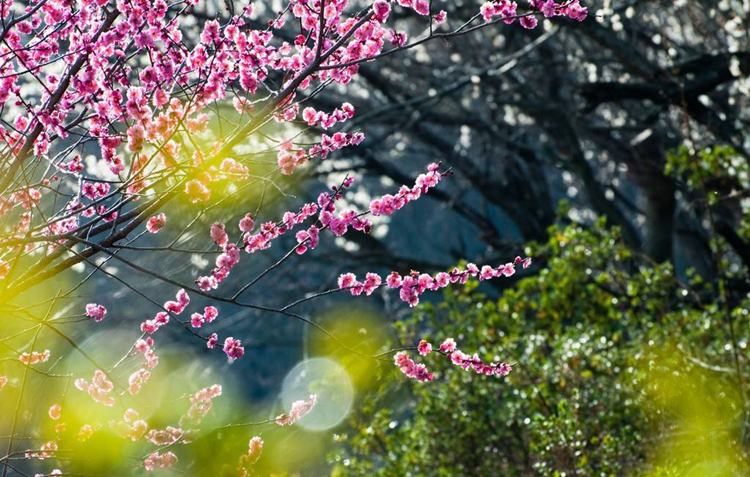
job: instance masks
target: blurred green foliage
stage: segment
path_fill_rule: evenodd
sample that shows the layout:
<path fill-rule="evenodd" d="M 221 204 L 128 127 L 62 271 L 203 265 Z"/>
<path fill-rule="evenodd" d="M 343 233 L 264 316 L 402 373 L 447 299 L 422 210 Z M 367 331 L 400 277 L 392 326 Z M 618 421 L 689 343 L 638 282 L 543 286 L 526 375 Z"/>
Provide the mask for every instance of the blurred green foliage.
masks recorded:
<path fill-rule="evenodd" d="M 411 319 L 396 324 L 401 343 L 417 342 L 423 336 L 435 344 L 454 336 L 463 352 L 478 352 L 483 359 L 516 362 L 515 370 L 506 378 L 489 378 L 462 371 L 435 353 L 420 359 L 436 372 L 435 382 L 424 384 L 402 378 L 395 366 L 352 418 L 350 431 L 338 436 L 339 450 L 330 456 L 335 476 L 361 475 L 508 476 L 525 475 L 560 476 L 702 476 L 747 475 L 746 405 L 747 385 L 748 297 L 733 304 L 722 302 L 713 285 L 694 277 L 689 284 L 678 280 L 671 264 L 654 264 L 626 249 L 616 229 L 608 228 L 603 219 L 586 229 L 576 225 L 551 228 L 548 243 L 530 247 L 538 273 L 523 279 L 496 300 L 487 299 L 472 281 L 463 289 L 449 289 L 440 305 L 422 304 Z"/>

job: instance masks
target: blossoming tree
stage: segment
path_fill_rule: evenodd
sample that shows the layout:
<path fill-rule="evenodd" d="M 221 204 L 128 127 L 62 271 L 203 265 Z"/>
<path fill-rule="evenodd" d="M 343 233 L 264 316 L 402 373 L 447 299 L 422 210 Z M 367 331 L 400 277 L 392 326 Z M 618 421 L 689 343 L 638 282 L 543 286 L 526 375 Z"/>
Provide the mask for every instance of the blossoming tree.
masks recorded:
<path fill-rule="evenodd" d="M 326 112 L 304 104 L 324 88 L 345 87 L 356 78 L 359 65 L 434 40 L 463 36 L 481 28 L 536 28 L 539 18 L 567 17 L 581 22 L 587 10 L 576 1 L 535 0 L 521 6 L 507 0 L 477 4 L 471 17 L 461 21 L 426 0 L 351 2 L 344 0 L 293 0 L 276 13 L 266 5 L 228 5 L 228 15 L 207 18 L 196 11 L 194 1 L 39 0 L 23 4 L 0 2 L 0 96 L 2 120 L 0 127 L 0 301 L 4 314 L 0 392 L 12 396 L 10 410 L 3 415 L 2 475 L 42 467 L 38 460 L 53 459 L 52 475 L 62 474 L 71 439 L 84 444 L 102 427 L 102 422 L 67 423 L 64 395 L 44 395 L 31 385 L 35 378 L 72 381 L 71 393 L 86 393 L 95 407 L 108 411 L 107 425 L 119 438 L 143 443 L 144 455 L 137 464 L 148 470 L 173 467 L 179 460 L 179 444 L 188 445 L 204 431 L 200 422 L 223 392 L 220 382 L 185 396 L 182 417 L 164 428 L 154 427 L 139 408 L 147 381 L 160 379 L 158 349 L 163 326 L 181 329 L 197 346 L 225 354 L 230 361 L 244 357 L 243 342 L 217 326 L 223 304 L 253 309 L 304 322 L 352 353 L 358 353 L 335 335 L 296 311 L 300 304 L 338 292 L 366 296 L 381 288 L 394 289 L 408 306 L 416 306 L 422 294 L 475 278 L 486 280 L 515 274 L 516 268 L 530 266 L 530 259 L 518 257 L 500 265 L 469 266 L 433 275 L 400 269 L 385 277 L 371 272 L 361 279 L 343 270 L 337 283 L 321 283 L 322 290 L 287 299 L 285 306 L 266 306 L 253 298 L 253 289 L 283 263 L 313 253 L 320 242 L 347 234 L 370 233 L 373 216 L 392 215 L 437 187 L 451 173 L 435 163 L 411 182 L 371 202 L 365 210 L 356 210 L 341 200 L 354 181 L 348 176 L 297 209 L 261 220 L 261 199 L 232 220 L 203 227 L 199 218 L 225 205 L 228 197 L 245 194 L 262 184 L 283 188 L 282 177 L 314 167 L 340 150 L 365 141 L 365 132 L 337 132 L 338 127 L 356 114 L 354 106 L 346 102 Z M 128 289 L 156 311 L 132 327 L 131 345 L 125 356 L 111 356 L 108 362 L 93 358 L 68 330 L 71 326 L 95 326 L 113 316 L 99 300 L 78 300 L 77 291 L 94 275 Z M 460 368 L 502 377 L 512 371 L 509 363 L 489 363 L 459 350 L 451 337 L 440 344 L 402 342 L 401 347 L 368 358 L 391 359 L 410 379 L 433 381 L 426 364 L 414 362 L 409 351 L 428 359 L 447 358 Z M 188 277 L 176 270 L 164 274 L 151 264 L 162 254 L 187 252 L 210 255 L 216 266 L 204 276 Z M 232 282 L 232 272 L 287 235 L 295 241 L 282 257 L 245 283 Z M 114 263 L 172 287 L 170 296 L 156 296 L 107 268 Z M 289 426 L 312 410 L 318 397 L 311 395 L 268 423 Z M 414 39 L 394 27 L 392 13 L 422 17 L 425 31 Z M 249 474 L 264 445 L 256 436 L 234 464 L 240 474 Z M 174 220 L 164 211 L 168 203 L 189 202 L 194 220 L 170 231 Z M 55 374 L 55 367 L 64 353 L 80 354 L 85 364 L 72 375 Z M 27 416 L 35 414 L 42 404 L 52 425 L 29 429 Z M 73 284 L 54 281 L 69 269 L 85 269 L 85 278 Z M 201 238 L 205 249 L 181 250 L 177 244 L 186 236 Z M 270 157 L 273 168 L 260 175 L 256 166 Z M 330 131 L 310 140 L 305 127 Z M 201 307 L 190 304 L 196 297 L 211 304 Z M 121 370 L 135 362 L 139 363 L 123 377 Z M 59 348 L 49 337 L 63 340 Z"/>

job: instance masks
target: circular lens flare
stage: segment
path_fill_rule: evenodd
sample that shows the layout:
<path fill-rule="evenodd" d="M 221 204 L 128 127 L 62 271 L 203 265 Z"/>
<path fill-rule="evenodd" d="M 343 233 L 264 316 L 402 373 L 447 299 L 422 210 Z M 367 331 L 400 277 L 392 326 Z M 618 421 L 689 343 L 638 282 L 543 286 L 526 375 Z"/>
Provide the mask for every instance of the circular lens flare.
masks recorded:
<path fill-rule="evenodd" d="M 336 362 L 327 358 L 311 358 L 296 365 L 286 376 L 283 383 L 281 397 L 284 408 L 289 409 L 294 401 L 307 399 L 310 394 L 317 394 L 317 404 L 308 415 L 299 420 L 298 425 L 308 430 L 319 431 L 330 429 L 341 423 L 350 411 L 354 396 L 354 388 L 351 378 L 345 369 Z"/>

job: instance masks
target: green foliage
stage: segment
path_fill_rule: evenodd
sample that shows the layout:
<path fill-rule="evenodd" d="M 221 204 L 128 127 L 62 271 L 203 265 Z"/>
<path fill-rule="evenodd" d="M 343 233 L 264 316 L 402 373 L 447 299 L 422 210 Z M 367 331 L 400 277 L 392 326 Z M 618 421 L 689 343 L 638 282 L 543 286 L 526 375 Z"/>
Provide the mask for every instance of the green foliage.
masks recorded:
<path fill-rule="evenodd" d="M 739 220 L 738 235 L 745 240 L 750 239 L 750 201 L 742 200 L 748 197 L 750 189 L 750 162 L 740 153 L 730 146 L 718 146 L 707 147 L 699 151 L 692 151 L 688 146 L 682 146 L 667 156 L 666 174 L 680 181 L 684 181 L 687 191 L 712 208 L 722 207 L 730 210 L 738 216 Z"/>
<path fill-rule="evenodd" d="M 532 247 L 539 273 L 521 280 L 497 301 L 486 299 L 472 282 L 463 290 L 448 291 L 440 305 L 424 304 L 409 320 L 396 324 L 402 342 L 414 342 L 423 336 L 435 344 L 452 335 L 464 352 L 478 352 L 483 359 L 517 362 L 508 378 L 489 378 L 462 371 L 435 353 L 420 359 L 436 372 L 435 382 L 423 384 L 405 380 L 394 367 L 377 392 L 368 396 L 361 412 L 352 418 L 350 433 L 338 436 L 341 448 L 331 459 L 337 476 L 354 475 L 514 476 L 731 475 L 748 471 L 740 437 L 745 416 L 728 325 L 721 306 L 707 299 L 717 294 L 708 285 L 696 280 L 689 286 L 678 281 L 670 264 L 652 266 L 635 257 L 622 243 L 616 230 L 608 229 L 603 220 L 588 230 L 577 226 L 551 229 L 549 243 Z M 736 338 L 743 361 L 746 353 L 748 299 L 734 307 L 735 323 L 743 323 Z"/>

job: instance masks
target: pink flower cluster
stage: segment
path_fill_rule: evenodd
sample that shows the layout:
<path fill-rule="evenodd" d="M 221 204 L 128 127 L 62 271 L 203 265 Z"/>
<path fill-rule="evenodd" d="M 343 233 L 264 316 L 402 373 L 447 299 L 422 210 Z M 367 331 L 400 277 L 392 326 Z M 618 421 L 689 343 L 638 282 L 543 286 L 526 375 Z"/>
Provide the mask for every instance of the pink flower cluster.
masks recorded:
<path fill-rule="evenodd" d="M 210 276 L 204 276 L 198 277 L 195 281 L 196 285 L 203 291 L 208 291 L 218 288 L 219 284 L 229 275 L 232 269 L 240 261 L 240 249 L 234 244 L 228 242 L 228 237 L 225 231 L 224 224 L 214 224 L 211 229 L 211 236 L 215 243 L 223 243 L 222 248 L 223 252 L 218 256 L 215 262 L 216 267 L 212 271 Z"/>
<path fill-rule="evenodd" d="M 533 11 L 528 14 L 522 15 L 517 14 L 517 5 L 515 1 L 505 0 L 492 0 L 484 3 L 480 8 L 480 12 L 485 21 L 490 21 L 495 17 L 500 17 L 506 23 L 510 24 L 520 17 L 519 21 L 521 26 L 527 29 L 534 29 L 538 24 L 538 20 L 533 14 L 537 12 L 541 13 L 545 18 L 551 18 L 557 16 L 565 16 L 578 21 L 583 21 L 587 15 L 587 8 L 581 6 L 578 0 L 567 2 L 557 3 L 553 0 L 528 0 Z"/>
<path fill-rule="evenodd" d="M 103 305 L 92 303 L 86 304 L 86 316 L 94 318 L 95 322 L 101 322 L 104 318 L 106 316 L 107 310 Z"/>
<path fill-rule="evenodd" d="M 41 445 L 39 451 L 28 451 L 24 453 L 25 458 L 29 459 L 32 458 L 36 458 L 42 460 L 53 457 L 55 453 L 58 449 L 58 444 L 52 441 L 48 441 Z"/>
<path fill-rule="evenodd" d="M 370 202 L 370 212 L 375 216 L 386 215 L 390 215 L 399 210 L 411 201 L 419 199 L 422 194 L 426 193 L 432 188 L 438 185 L 444 174 L 439 171 L 439 164 L 433 163 L 428 166 L 428 172 L 418 176 L 413 187 L 402 186 L 397 195 L 385 195 Z"/>
<path fill-rule="evenodd" d="M 406 276 L 402 276 L 396 272 L 392 272 L 385 280 L 388 287 L 394 289 L 400 289 L 399 295 L 402 301 L 406 302 L 412 307 L 419 303 L 419 296 L 426 291 L 433 291 L 446 287 L 452 283 L 464 284 L 471 277 L 478 277 L 481 281 L 499 277 L 509 277 L 515 274 L 515 267 L 521 265 L 524 269 L 531 265 L 531 258 L 516 257 L 514 262 L 494 267 L 485 264 L 481 269 L 472 263 L 468 264 L 465 270 L 454 268 L 450 273 L 440 272 L 433 276 L 415 271 Z M 354 273 L 345 273 L 340 276 L 338 280 L 339 289 L 348 289 L 353 296 L 358 296 L 364 291 L 368 296 L 381 285 L 382 279 L 378 274 L 368 273 L 364 282 L 358 282 Z"/>
<path fill-rule="evenodd" d="M 152 234 L 156 234 L 166 225 L 166 221 L 167 217 L 164 213 L 159 213 L 148 220 L 146 227 L 148 231 Z"/>
<path fill-rule="evenodd" d="M 395 363 L 406 376 L 410 378 L 415 379 L 421 382 L 427 382 L 432 381 L 434 377 L 433 373 L 427 371 L 425 364 L 416 364 L 408 355 L 408 353 L 401 351 L 394 356 Z"/>
<path fill-rule="evenodd" d="M 215 383 L 214 385 L 201 389 L 189 398 L 191 406 L 185 415 L 180 419 L 180 425 L 191 424 L 195 425 L 199 424 L 212 407 L 212 400 L 222 394 L 222 387 Z"/>
<path fill-rule="evenodd" d="M 439 347 L 440 352 L 450 359 L 453 364 L 460 367 L 465 370 L 472 369 L 479 374 L 502 376 L 508 375 L 512 369 L 511 365 L 504 362 L 494 363 L 485 363 L 480 359 L 476 353 L 471 356 L 457 349 L 454 338 L 448 338 Z"/>
<path fill-rule="evenodd" d="M 292 403 L 290 411 L 287 413 L 283 413 L 276 417 L 276 423 L 281 426 L 291 425 L 309 413 L 317 402 L 317 395 L 312 394 L 305 400 L 299 400 Z"/>
<path fill-rule="evenodd" d="M 326 129 L 330 128 L 338 122 L 342 122 L 353 117 L 355 112 L 354 108 L 350 103 L 346 102 L 342 104 L 340 109 L 336 109 L 331 113 L 329 114 L 322 111 L 316 111 L 313 107 L 308 107 L 303 110 L 302 115 L 305 122 L 310 126 L 320 125 L 321 128 Z"/>
<path fill-rule="evenodd" d="M 322 134 L 320 141 L 312 146 L 308 150 L 300 149 L 294 149 L 294 145 L 289 140 L 280 145 L 277 157 L 277 164 L 282 174 L 287 175 L 291 175 L 297 167 L 303 165 L 309 160 L 318 156 L 322 159 L 325 159 L 333 152 L 348 146 L 361 144 L 364 139 L 364 134 L 360 132 L 349 133 L 337 132 L 332 135 Z"/>
<path fill-rule="evenodd" d="M 357 296 L 364 292 L 368 295 L 370 295 L 381 285 L 382 281 L 381 277 L 374 273 L 367 273 L 364 282 L 357 281 L 355 273 L 345 273 L 340 276 L 338 280 L 338 286 L 342 289 L 349 289 L 353 296 Z"/>
<path fill-rule="evenodd" d="M 145 361 L 142 365 L 142 367 L 131 374 L 128 381 L 128 390 L 131 395 L 135 395 L 140 391 L 142 387 L 151 376 L 149 369 L 153 369 L 157 366 L 159 361 L 153 349 L 153 339 L 149 336 L 146 340 L 140 339 L 136 342 L 134 348 L 139 352 L 143 354 Z"/>
<path fill-rule="evenodd" d="M 169 323 L 169 314 L 173 313 L 177 315 L 181 314 L 190 302 L 190 297 L 184 289 L 181 289 L 177 292 L 175 300 L 165 302 L 163 306 L 166 311 L 157 313 L 153 319 L 150 319 L 143 322 L 140 327 L 141 331 L 151 334 L 155 333 L 159 328 Z"/>
<path fill-rule="evenodd" d="M 77 438 L 79 442 L 84 442 L 90 438 L 93 434 L 95 430 L 93 426 L 89 424 L 82 425 L 77 434 Z"/>
<path fill-rule="evenodd" d="M 489 1 L 484 3 L 480 8 L 480 12 L 485 21 L 489 21 L 498 16 L 504 19 L 505 23 L 512 24 L 516 19 L 517 11 L 517 4 L 515 1 L 505 0 L 498 0 L 494 1 Z"/>
<path fill-rule="evenodd" d="M 245 470 L 249 470 L 249 467 L 256 463 L 260 457 L 264 443 L 261 437 L 255 436 L 249 440 L 247 453 L 241 456 L 239 462 L 239 468 Z M 242 473 L 243 476 L 248 474 Z"/>
<path fill-rule="evenodd" d="M 305 221 L 309 218 L 317 213 L 319 206 L 311 202 L 301 206 L 298 212 L 284 212 L 282 219 L 279 223 L 271 222 L 267 222 L 261 225 L 259 232 L 255 234 L 250 233 L 252 229 L 245 232 L 242 238 L 246 252 L 251 254 L 257 251 L 270 248 L 272 241 Z M 239 227 L 242 229 L 242 222 Z"/>
<path fill-rule="evenodd" d="M 109 395 L 114 387 L 113 383 L 108 379 L 105 373 L 101 370 L 96 370 L 91 383 L 82 378 L 75 379 L 75 384 L 76 388 L 89 394 L 95 402 L 99 403 L 105 406 L 110 407 L 114 405 L 115 401 L 113 397 Z"/>
<path fill-rule="evenodd" d="M 201 328 L 204 324 L 213 322 L 217 318 L 218 314 L 218 309 L 213 306 L 208 306 L 204 308 L 204 313 L 202 314 L 196 312 L 191 315 L 191 326 L 195 328 Z"/>
<path fill-rule="evenodd" d="M 244 347 L 241 346 L 241 341 L 232 337 L 227 337 L 224 343 L 223 350 L 229 359 L 234 360 L 238 359 L 244 355 Z"/>
<path fill-rule="evenodd" d="M 31 352 L 30 354 L 26 352 L 22 353 L 19 357 L 20 362 L 24 364 L 29 365 L 41 363 L 48 361 L 51 355 L 51 351 L 47 349 L 43 352 Z"/>
<path fill-rule="evenodd" d="M 151 454 L 144 460 L 143 464 L 144 468 L 148 471 L 152 471 L 157 468 L 167 469 L 173 466 L 178 460 L 175 454 L 170 451 L 160 454 L 158 451 Z"/>
<path fill-rule="evenodd" d="M 588 12 L 586 8 L 581 6 L 578 0 L 557 3 L 553 0 L 529 0 L 531 7 L 542 13 L 545 18 L 551 18 L 557 16 L 566 16 L 579 22 L 585 20 Z"/>
<path fill-rule="evenodd" d="M 157 446 L 165 446 L 173 444 L 179 440 L 183 436 L 184 432 L 183 429 L 169 426 L 165 429 L 161 430 L 152 429 L 145 436 L 148 441 Z"/>
<path fill-rule="evenodd" d="M 110 426 L 116 435 L 125 439 L 129 439 L 134 442 L 139 440 L 146 435 L 148 428 L 147 422 L 141 418 L 138 412 L 132 409 L 127 409 L 124 414 L 123 420 L 110 422 Z"/>
<path fill-rule="evenodd" d="M 471 356 L 457 349 L 454 338 L 448 338 L 439 346 L 439 353 L 450 359 L 453 364 L 460 367 L 466 371 L 470 368 L 479 374 L 483 374 L 489 376 L 506 376 L 511 372 L 512 368 L 510 364 L 503 362 L 497 362 L 486 363 L 481 360 L 477 354 Z M 429 372 L 424 364 L 416 364 L 404 350 L 395 354 L 394 359 L 395 363 L 406 376 L 421 382 L 425 382 L 432 381 L 434 377 L 433 373 Z M 425 356 L 429 355 L 433 350 L 433 346 L 427 340 L 421 340 L 417 348 L 420 355 Z"/>

